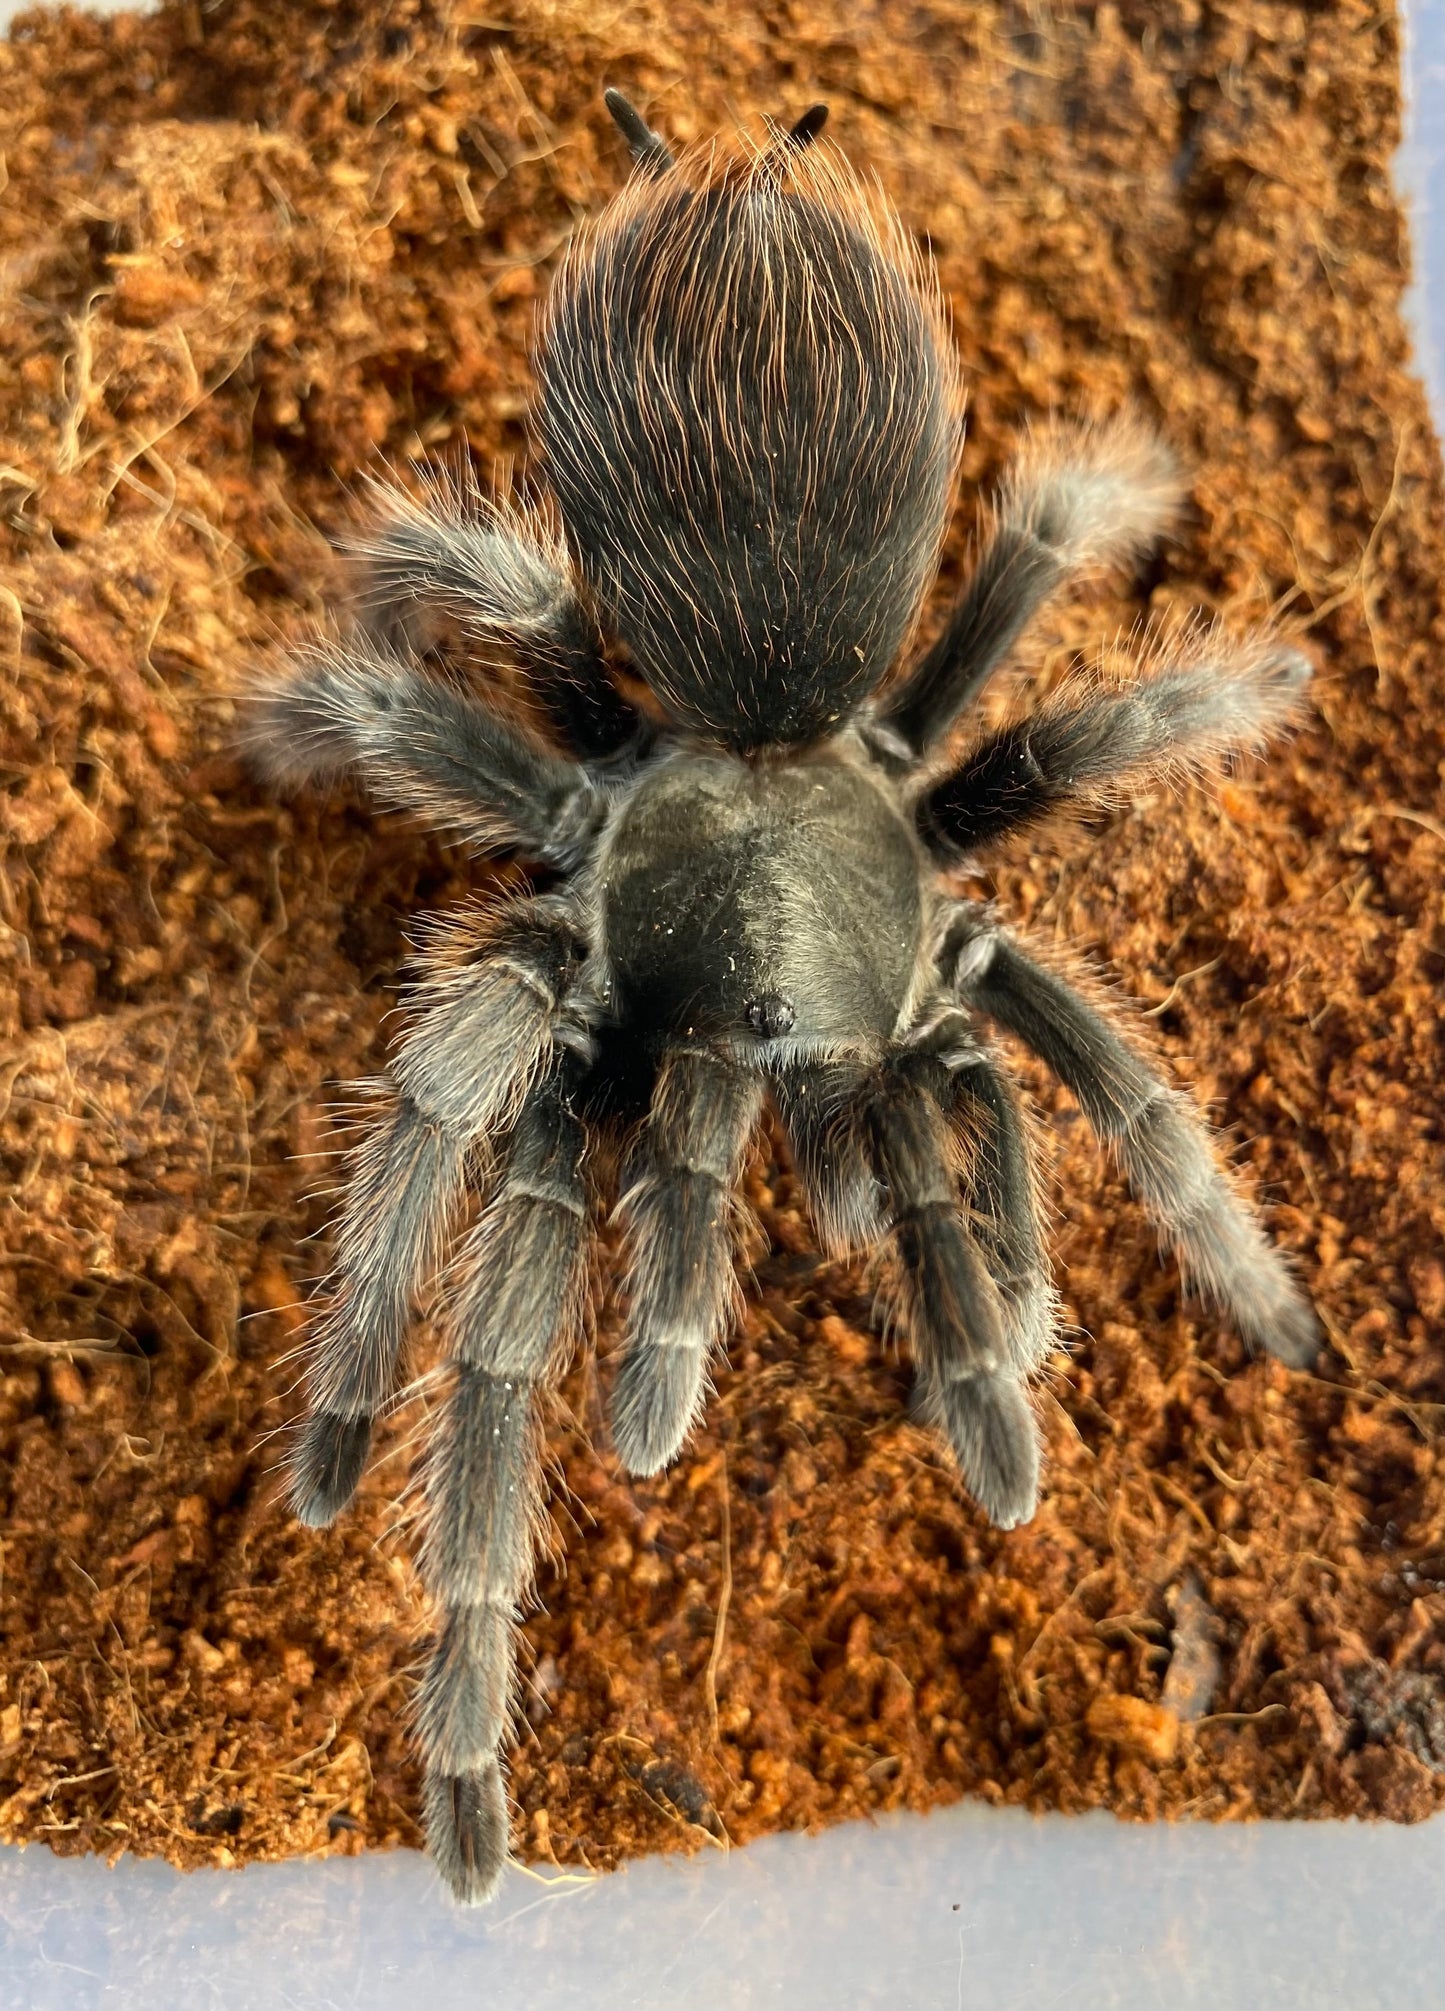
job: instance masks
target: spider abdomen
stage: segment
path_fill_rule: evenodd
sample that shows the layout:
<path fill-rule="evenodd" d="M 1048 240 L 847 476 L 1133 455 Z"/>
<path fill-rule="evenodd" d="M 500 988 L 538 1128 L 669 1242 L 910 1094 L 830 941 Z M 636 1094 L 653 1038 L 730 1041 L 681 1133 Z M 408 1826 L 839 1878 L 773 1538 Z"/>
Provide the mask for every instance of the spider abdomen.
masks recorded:
<path fill-rule="evenodd" d="M 811 743 L 833 732 L 879 681 L 902 646 L 933 572 L 947 514 L 957 443 L 956 370 L 936 291 L 898 225 L 829 149 L 743 163 L 687 158 L 662 181 L 640 176 L 572 250 L 554 285 L 540 353 L 539 427 L 549 472 L 578 561 L 602 608 L 677 721 L 739 750 Z"/>
<path fill-rule="evenodd" d="M 921 856 L 909 827 L 878 784 L 840 758 L 756 767 L 722 755 L 678 755 L 648 776 L 623 809 L 607 843 L 601 877 L 604 935 L 620 1013 L 653 1035 L 719 1040 L 746 1054 L 785 1039 L 792 1049 L 886 1038 L 895 1028 L 913 979 L 922 927 Z"/>

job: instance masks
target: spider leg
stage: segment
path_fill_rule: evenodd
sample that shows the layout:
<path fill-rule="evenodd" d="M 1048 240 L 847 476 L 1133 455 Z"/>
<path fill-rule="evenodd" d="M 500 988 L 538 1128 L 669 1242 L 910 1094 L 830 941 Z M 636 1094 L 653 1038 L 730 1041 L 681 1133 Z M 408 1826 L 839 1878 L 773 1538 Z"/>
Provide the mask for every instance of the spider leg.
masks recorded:
<path fill-rule="evenodd" d="M 531 858 L 570 869 L 580 862 L 603 811 L 603 797 L 578 763 L 544 750 L 481 702 L 383 645 L 360 635 L 345 642 L 317 641 L 294 653 L 290 675 L 261 681 L 254 692 L 246 740 L 255 764 L 268 779 L 285 785 L 331 776 L 353 766 L 386 805 L 415 812 L 484 851 L 518 848 Z"/>
<path fill-rule="evenodd" d="M 953 1119 L 966 1121 L 970 1148 L 967 1187 L 972 1225 L 1002 1299 L 1011 1362 L 1020 1375 L 1035 1372 L 1059 1341 L 1058 1308 L 1043 1242 L 1037 1186 L 1019 1098 L 1005 1071 L 967 1027 L 948 1058 Z"/>
<path fill-rule="evenodd" d="M 660 136 L 649 126 L 624 95 L 614 87 L 604 91 L 604 103 L 627 144 L 634 164 L 656 174 L 664 173 L 675 165 L 672 153 Z"/>
<path fill-rule="evenodd" d="M 488 505 L 469 469 L 457 476 L 431 475 L 419 499 L 392 483 L 371 484 L 377 508 L 374 524 L 351 538 L 347 548 L 366 567 L 361 620 L 374 641 L 406 653 L 429 642 L 429 618 L 442 613 L 485 643 L 504 642 L 521 663 L 563 744 L 585 762 L 605 759 L 638 738 L 641 721 L 611 679 L 597 621 L 578 593 L 565 544 L 542 517 Z"/>
<path fill-rule="evenodd" d="M 270 782 L 307 782 L 355 768 L 389 808 L 414 810 L 482 852 L 518 849 L 533 859 L 568 869 L 581 861 L 604 807 L 602 796 L 578 763 L 549 751 L 465 692 L 425 672 L 413 661 L 358 634 L 347 642 L 313 642 L 292 655 L 290 675 L 264 679 L 255 687 L 245 739 L 254 762 Z"/>
<path fill-rule="evenodd" d="M 322 1526 L 334 1519 L 355 1491 L 369 1448 L 374 1420 L 393 1390 L 414 1296 L 439 1259 L 447 1228 L 465 1187 L 469 1154 L 506 1128 L 530 1085 L 560 1044 L 585 1042 L 585 1034 L 569 1013 L 568 994 L 583 955 L 572 917 L 557 899 L 543 899 L 511 909 L 487 943 L 481 961 L 448 963 L 436 955 L 417 989 L 420 1014 L 400 1045 L 392 1070 L 398 1095 L 361 1145 L 337 1235 L 333 1298 L 314 1339 L 308 1382 L 308 1413 L 291 1460 L 291 1492 L 296 1514 L 307 1525 Z"/>
<path fill-rule="evenodd" d="M 746 1149 L 761 1110 L 762 1078 L 705 1049 L 674 1047 L 663 1059 L 622 1205 L 630 1230 L 630 1314 L 625 1348 L 611 1399 L 614 1442 L 625 1468 L 637 1475 L 653 1475 L 675 1457 L 703 1406 L 708 1360 L 729 1326 L 737 1300 L 734 1245 L 735 1191 Z"/>
<path fill-rule="evenodd" d="M 900 1266 L 904 1312 L 925 1405 L 954 1449 L 965 1484 L 993 1524 L 1007 1529 L 1030 1519 L 1037 1504 L 1039 1457 L 1035 1425 L 1021 1379 L 1013 1367 L 1004 1311 L 981 1250 L 962 1219 L 943 1113 L 948 1091 L 947 1069 L 932 1056 L 901 1056 L 898 1065 L 880 1070 L 864 1091 L 864 1113 L 876 1164 L 889 1199 L 893 1242 Z"/>
<path fill-rule="evenodd" d="M 779 1072 L 772 1082 L 773 1100 L 791 1147 L 796 1167 L 821 1244 L 832 1256 L 843 1257 L 876 1247 L 888 1234 L 887 1200 L 860 1111 L 862 1091 L 870 1073 L 866 1065 L 852 1061 L 809 1061 Z"/>
<path fill-rule="evenodd" d="M 1172 454 L 1142 423 L 1124 420 L 1105 427 L 1069 427 L 1044 434 L 1027 449 L 1005 477 L 971 577 L 937 640 L 880 707 L 877 720 L 908 766 L 942 739 L 983 689 L 1027 625 L 1070 574 L 1131 559 L 1149 548 L 1167 527 L 1179 502 L 1181 486 Z"/>
<path fill-rule="evenodd" d="M 930 789 L 918 805 L 919 826 L 934 852 L 950 862 L 1035 821 L 1071 799 L 1100 793 L 1120 781 L 1163 770 L 1194 768 L 1240 745 L 1258 744 L 1289 717 L 1312 673 L 1307 658 L 1267 638 L 1238 644 L 1213 631 L 1186 645 L 1183 663 L 1129 687 L 1105 693 L 1073 679 L 1029 717 L 987 738 L 953 773 Z"/>
<path fill-rule="evenodd" d="M 590 1234 L 582 1175 L 583 1131 L 570 1106 L 566 1068 L 557 1068 L 536 1085 L 522 1106 L 497 1191 L 460 1254 L 461 1285 L 451 1305 L 454 1378 L 428 1479 L 429 1529 L 420 1558 L 424 1577 L 443 1619 L 420 1690 L 419 1733 L 426 1764 L 425 1809 L 428 1844 L 437 1867 L 462 1903 L 484 1902 L 494 1892 L 508 1854 L 508 1817 L 500 1754 L 514 1695 L 516 1617 L 532 1586 L 536 1532 L 542 1513 L 540 1400 L 560 1374 L 582 1322 Z"/>
<path fill-rule="evenodd" d="M 960 997 L 1020 1037 L 1075 1095 L 1098 1135 L 1113 1147 L 1128 1178 L 1190 1277 L 1235 1320 L 1248 1341 L 1294 1367 L 1312 1363 L 1319 1346 L 1319 1326 L 1290 1269 L 1218 1165 L 1204 1123 L 1121 1038 L 1102 1013 L 1058 977 L 1036 964 L 978 908 L 960 904 L 945 939 L 942 960 Z"/>
<path fill-rule="evenodd" d="M 822 1239 L 839 1252 L 890 1237 L 898 1261 L 905 1325 L 911 1339 L 925 1410 L 948 1436 L 969 1489 L 992 1521 L 1005 1528 L 1029 1519 L 1037 1500 L 1038 1452 L 1033 1420 L 1020 1378 L 1046 1351 L 1014 1324 L 1026 1300 L 1011 1301 L 989 1273 L 1005 1247 L 1017 1254 L 1028 1243 L 1021 1223 L 999 1218 L 1008 1202 L 989 1188 L 984 1157 L 972 1171 L 985 1183 L 973 1196 L 985 1208 L 984 1234 L 977 1239 L 959 1211 L 958 1179 L 945 1118 L 956 1102 L 957 1056 L 910 1047 L 873 1068 L 856 1063 L 802 1064 L 779 1077 L 773 1091 Z M 1016 1175 L 1007 1143 L 997 1154 L 999 1164 Z M 977 1050 L 961 1014 L 953 1014 L 971 1051 Z M 1017 1206 L 1027 1186 L 1007 1198 Z"/>

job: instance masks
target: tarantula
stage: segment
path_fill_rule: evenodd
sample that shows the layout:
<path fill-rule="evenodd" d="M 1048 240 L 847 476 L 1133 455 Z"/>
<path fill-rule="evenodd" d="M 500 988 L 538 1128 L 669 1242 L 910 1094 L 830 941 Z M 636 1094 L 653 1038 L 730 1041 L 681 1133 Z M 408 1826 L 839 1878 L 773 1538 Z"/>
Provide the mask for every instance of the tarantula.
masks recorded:
<path fill-rule="evenodd" d="M 969 581 L 933 644 L 885 685 L 918 620 L 947 526 L 961 430 L 957 368 L 938 287 L 881 195 L 818 138 L 822 107 L 748 153 L 672 152 L 618 93 L 607 95 L 636 166 L 628 185 L 562 258 L 538 342 L 537 434 L 557 515 L 486 506 L 463 484 L 393 492 L 359 545 L 368 573 L 350 634 L 304 646 L 258 694 L 253 742 L 269 775 L 287 782 L 356 770 L 376 792 L 490 853 L 508 849 L 553 874 L 540 894 L 433 922 L 386 1101 L 356 1156 L 292 1468 L 294 1508 L 308 1525 L 329 1524 L 355 1492 L 378 1414 L 393 1398 L 412 1305 L 473 1182 L 486 1194 L 442 1293 L 453 1363 L 429 1479 L 422 1570 L 441 1617 L 418 1708 L 430 1851 L 460 1899 L 488 1898 L 508 1855 L 502 1749 L 515 1689 L 513 1626 L 530 1587 L 541 1498 L 539 1405 L 583 1323 L 591 1237 L 584 1160 L 599 1125 L 622 1140 L 621 1208 L 630 1244 L 627 1333 L 610 1398 L 614 1445 L 630 1473 L 650 1476 L 675 1458 L 696 1421 L 735 1309 L 735 1188 L 766 1099 L 778 1115 L 827 1251 L 884 1245 L 921 1395 L 983 1513 L 1004 1528 L 1033 1514 L 1040 1466 L 1027 1386 L 1058 1333 L 1019 1098 L 984 1031 L 990 1021 L 1022 1039 L 1070 1089 L 1191 1274 L 1255 1345 L 1294 1365 L 1313 1356 L 1317 1324 L 1289 1271 L 1218 1164 L 1202 1122 L 1093 1005 L 1024 948 L 987 906 L 950 897 L 937 876 L 1062 804 L 1259 739 L 1296 707 L 1309 667 L 1278 640 L 1195 631 L 1165 665 L 1127 687 L 1069 681 L 1025 718 L 953 754 L 950 740 L 1030 618 L 1068 575 L 1140 555 L 1166 527 L 1180 492 L 1172 457 L 1139 422 L 1054 430 L 1027 447 L 1003 483 Z M 505 645 L 530 675 L 552 742 L 426 659 L 441 619 L 480 648 Z M 634 699 L 609 667 L 608 644 L 630 651 Z"/>

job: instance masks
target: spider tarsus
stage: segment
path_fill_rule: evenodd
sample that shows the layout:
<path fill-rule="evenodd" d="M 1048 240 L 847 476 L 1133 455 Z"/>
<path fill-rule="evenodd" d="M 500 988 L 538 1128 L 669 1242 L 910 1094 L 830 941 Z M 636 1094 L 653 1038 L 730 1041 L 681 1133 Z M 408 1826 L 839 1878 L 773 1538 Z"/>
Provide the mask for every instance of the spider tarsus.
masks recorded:
<path fill-rule="evenodd" d="M 436 1867 L 461 1905 L 482 1905 L 495 1896 L 508 1856 L 509 1827 L 505 1793 L 499 1764 L 494 1760 L 477 1771 L 459 1775 L 429 1774 L 424 1789 L 424 1816 L 428 1846 Z"/>
<path fill-rule="evenodd" d="M 671 1346 L 627 1353 L 620 1365 L 612 1399 L 612 1422 L 615 1451 L 627 1472 L 637 1478 L 653 1477 L 676 1458 L 689 1433 L 700 1406 L 705 1368 L 705 1350 L 700 1346 Z"/>
<path fill-rule="evenodd" d="M 1322 1326 L 1313 1308 L 1301 1293 L 1291 1289 L 1266 1317 L 1255 1320 L 1240 1320 L 1247 1340 L 1286 1366 L 1297 1369 L 1308 1369 L 1316 1363 L 1325 1338 Z"/>
<path fill-rule="evenodd" d="M 1303 692 L 1313 678 L 1314 666 L 1309 658 L 1292 646 L 1280 645 L 1271 649 L 1260 665 L 1259 674 L 1261 679 L 1279 687 L 1292 696 Z"/>
<path fill-rule="evenodd" d="M 369 1416 L 343 1417 L 317 1410 L 308 1417 L 300 1434 L 292 1465 L 291 1497 L 296 1518 L 308 1527 L 321 1528 L 329 1525 L 353 1498 L 366 1463 L 372 1436 L 372 1420 Z"/>
<path fill-rule="evenodd" d="M 1009 1374 L 997 1373 L 953 1379 L 932 1393 L 934 1410 L 955 1452 L 965 1485 L 991 1523 L 1001 1529 L 1011 1529 L 1031 1519 L 1037 1507 L 1040 1463 L 1036 1424 L 1022 1384 Z"/>
<path fill-rule="evenodd" d="M 1001 485 L 996 505 L 997 526 L 1002 534 L 1020 533 L 1055 553 L 1066 570 L 1077 570 L 1129 562 L 1149 551 L 1177 520 L 1186 492 L 1179 461 L 1168 444 L 1138 412 L 1126 412 L 1106 421 L 1066 422 L 1048 426 L 1027 440 Z"/>

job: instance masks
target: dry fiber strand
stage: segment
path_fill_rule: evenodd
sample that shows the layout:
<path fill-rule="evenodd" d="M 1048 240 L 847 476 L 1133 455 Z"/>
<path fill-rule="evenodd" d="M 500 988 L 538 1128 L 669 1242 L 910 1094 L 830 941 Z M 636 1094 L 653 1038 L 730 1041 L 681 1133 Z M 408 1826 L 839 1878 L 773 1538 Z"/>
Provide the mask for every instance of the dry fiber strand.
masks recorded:
<path fill-rule="evenodd" d="M 828 101 L 842 146 L 879 176 L 939 264 L 970 389 L 970 428 L 948 582 L 1021 422 L 1133 402 L 1160 423 L 1192 473 L 1182 534 L 1133 590 L 1114 582 L 1052 613 L 1021 664 L 1045 690 L 1093 639 L 1193 608 L 1295 628 L 1320 668 L 1309 720 L 1269 761 L 1032 838 L 989 882 L 1039 939 L 1083 946 L 1140 996 L 1160 1052 L 1217 1119 L 1317 1300 L 1330 1342 L 1313 1375 L 1255 1360 L 1181 1289 L 1067 1098 L 1029 1071 L 1055 1180 L 1055 1256 L 1074 1342 L 1040 1396 L 1049 1465 L 1038 1518 L 1008 1535 L 987 1528 L 907 1409 L 908 1368 L 874 1330 L 867 1273 L 822 1261 L 775 1144 L 754 1156 L 746 1318 L 694 1447 L 655 1485 L 619 1478 L 601 1424 L 611 1313 L 552 1430 L 560 1563 L 544 1569 L 514 1786 L 518 1851 L 571 1866 L 960 1797 L 1150 1816 L 1425 1815 L 1445 1802 L 1445 1216 L 1439 1007 L 1445 952 L 1441 469 L 1399 318 L 1407 257 L 1388 167 L 1398 136 L 1398 29 L 1389 6 L 1193 0 L 1028 4 L 509 0 L 444 13 L 416 0 L 177 0 L 150 17 L 31 13 L 0 48 L 0 493 L 0 1111 L 1 1837 L 215 1863 L 418 1840 L 406 1701 L 425 1619 L 396 1519 L 424 1413 L 394 1419 L 353 1512 L 320 1536 L 292 1524 L 275 1478 L 309 1283 L 323 1269 L 335 1084 L 380 1070 L 414 912 L 517 882 L 348 797 L 276 803 L 234 757 L 235 679 L 321 604 L 325 551 L 365 470 L 470 447 L 486 481 L 525 460 L 529 330 L 561 247 L 625 172 L 600 91 L 616 82 L 677 140 Z"/>

